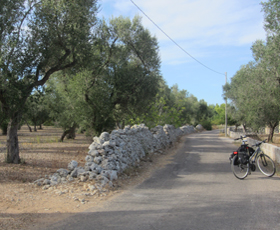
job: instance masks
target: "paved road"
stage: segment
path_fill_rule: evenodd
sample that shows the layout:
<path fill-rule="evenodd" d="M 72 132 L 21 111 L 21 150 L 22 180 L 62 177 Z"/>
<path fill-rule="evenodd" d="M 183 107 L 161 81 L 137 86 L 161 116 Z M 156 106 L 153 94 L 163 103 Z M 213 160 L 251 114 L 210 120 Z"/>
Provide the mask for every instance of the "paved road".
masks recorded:
<path fill-rule="evenodd" d="M 120 230 L 188 230 L 201 229 L 205 230 L 236 229 L 270 229 L 280 229 L 280 178 L 275 176 L 269 179 L 258 172 L 253 173 L 244 180 L 239 180 L 234 177 L 230 169 L 228 158 L 230 153 L 236 148 L 228 138 L 218 138 L 217 131 L 211 131 L 189 135 L 184 138 L 184 144 L 166 167 L 156 171 L 151 177 L 133 189 L 105 203 L 103 207 L 98 209 L 94 208 L 48 227 L 47 229 L 84 229 L 105 230 L 109 229 Z"/>

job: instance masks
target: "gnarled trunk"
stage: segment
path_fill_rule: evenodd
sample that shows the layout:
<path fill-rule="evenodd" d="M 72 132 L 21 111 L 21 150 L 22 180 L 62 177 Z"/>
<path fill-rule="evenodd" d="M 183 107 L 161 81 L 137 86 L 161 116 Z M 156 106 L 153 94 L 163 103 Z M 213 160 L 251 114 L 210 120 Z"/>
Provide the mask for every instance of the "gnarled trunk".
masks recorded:
<path fill-rule="evenodd" d="M 278 124 L 278 122 L 270 122 L 269 124 L 270 132 L 269 130 L 268 142 L 273 142 L 274 131 L 276 127 Z"/>
<path fill-rule="evenodd" d="M 67 130 L 64 131 L 59 141 L 62 142 L 63 142 L 64 139 L 67 134 L 68 138 L 69 139 L 75 139 L 76 133 L 75 135 L 75 131 L 77 127 L 77 125 L 75 124 Z"/>
<path fill-rule="evenodd" d="M 244 124 L 242 124 L 243 132 L 246 133 L 246 125 Z"/>
<path fill-rule="evenodd" d="M 11 119 L 10 120 L 8 125 L 7 136 L 7 146 L 6 159 L 7 163 L 13 163 L 18 164 L 20 163 L 19 150 L 18 133 L 17 135 L 19 123 L 19 117 L 15 117 Z"/>
<path fill-rule="evenodd" d="M 26 120 L 25 121 L 25 122 L 28 127 L 30 132 L 32 132 L 32 128 L 31 128 Z"/>

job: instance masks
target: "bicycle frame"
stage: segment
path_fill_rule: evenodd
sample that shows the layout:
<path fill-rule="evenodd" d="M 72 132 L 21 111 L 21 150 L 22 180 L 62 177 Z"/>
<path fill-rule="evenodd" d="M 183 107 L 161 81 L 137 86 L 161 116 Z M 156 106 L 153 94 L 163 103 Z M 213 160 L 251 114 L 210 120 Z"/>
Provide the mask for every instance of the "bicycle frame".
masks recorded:
<path fill-rule="evenodd" d="M 256 170 L 256 165 L 263 175 L 270 177 L 274 175 L 276 171 L 275 164 L 271 158 L 262 152 L 260 145 L 266 141 L 267 140 L 264 140 L 252 146 L 256 146 L 255 150 L 251 149 L 251 147 L 245 146 L 247 150 L 247 154 L 249 154 L 250 155 L 246 157 L 246 163 L 244 157 L 246 153 L 244 152 L 244 148 L 240 152 L 240 148 L 236 151 L 235 151 L 231 154 L 229 160 L 230 158 L 231 169 L 235 177 L 239 179 L 243 179 Z M 236 155 L 240 153 L 242 155 Z"/>
<path fill-rule="evenodd" d="M 252 162 L 254 164 L 256 160 L 256 159 L 258 156 L 262 151 L 260 148 L 260 146 L 257 147 L 257 148 L 249 159 L 249 160 L 250 165 Z M 254 161 L 253 159 L 254 157 Z"/>

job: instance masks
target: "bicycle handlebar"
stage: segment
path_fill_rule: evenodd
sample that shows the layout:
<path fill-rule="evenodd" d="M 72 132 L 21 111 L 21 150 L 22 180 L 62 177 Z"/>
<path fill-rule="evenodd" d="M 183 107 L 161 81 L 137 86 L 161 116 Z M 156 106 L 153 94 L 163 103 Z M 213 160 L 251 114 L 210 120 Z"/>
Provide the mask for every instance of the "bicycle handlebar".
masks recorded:
<path fill-rule="evenodd" d="M 239 139 L 243 140 L 243 138 L 246 138 L 246 134 L 245 136 L 240 136 L 240 137 L 233 140 L 237 140 L 241 140 Z"/>
<path fill-rule="evenodd" d="M 251 146 L 256 146 L 257 147 L 261 145 L 261 144 L 266 142 L 268 140 L 266 139 L 262 141 L 258 143 L 257 143 L 254 145 Z M 246 135 L 244 136 L 240 136 L 240 137 L 233 140 L 242 140 L 244 142 L 248 140 L 244 140 L 242 139 L 248 137 Z"/>
<path fill-rule="evenodd" d="M 261 145 L 261 144 L 266 142 L 268 140 L 266 139 L 262 141 L 258 143 L 257 143 L 254 145 L 251 146 L 256 146 L 257 147 Z"/>

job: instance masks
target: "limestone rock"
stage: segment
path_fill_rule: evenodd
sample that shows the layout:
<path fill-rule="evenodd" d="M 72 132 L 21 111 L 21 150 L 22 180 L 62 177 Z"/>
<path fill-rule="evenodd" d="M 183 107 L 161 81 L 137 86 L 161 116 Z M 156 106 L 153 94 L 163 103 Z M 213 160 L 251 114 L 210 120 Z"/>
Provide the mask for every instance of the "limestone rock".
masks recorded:
<path fill-rule="evenodd" d="M 68 165 L 68 169 L 71 171 L 75 169 L 78 165 L 78 162 L 74 160 L 72 160 Z"/>

